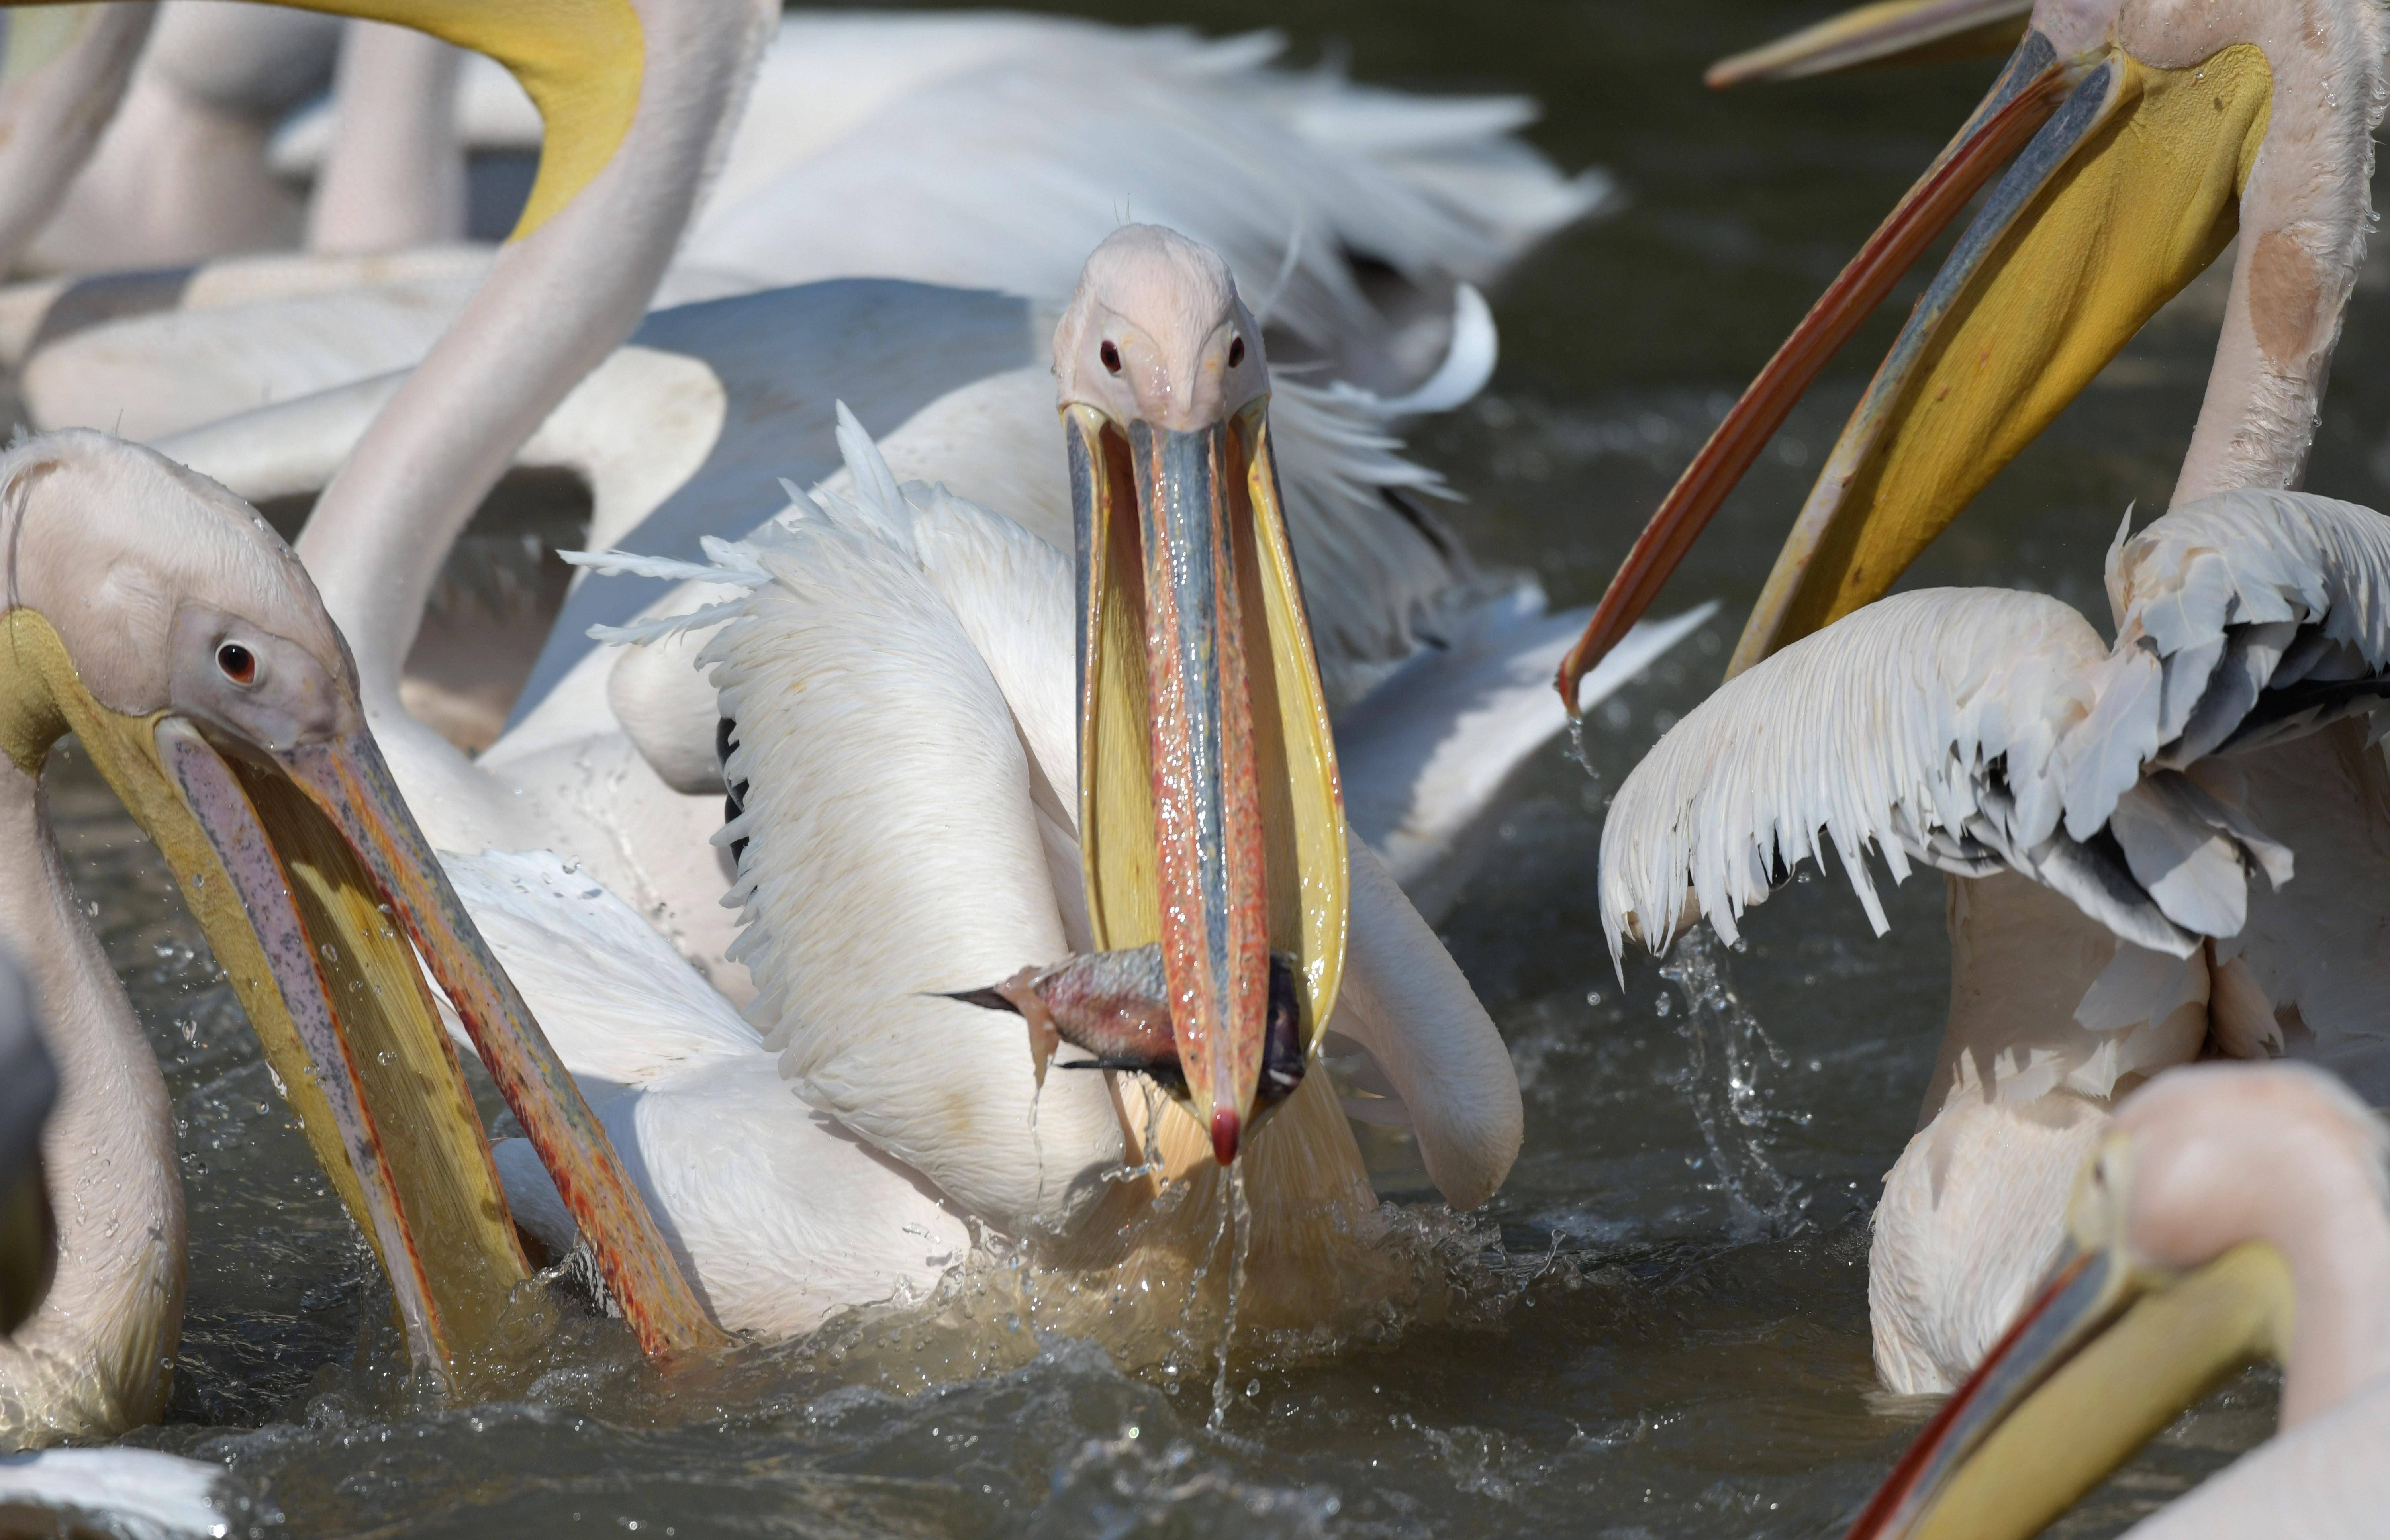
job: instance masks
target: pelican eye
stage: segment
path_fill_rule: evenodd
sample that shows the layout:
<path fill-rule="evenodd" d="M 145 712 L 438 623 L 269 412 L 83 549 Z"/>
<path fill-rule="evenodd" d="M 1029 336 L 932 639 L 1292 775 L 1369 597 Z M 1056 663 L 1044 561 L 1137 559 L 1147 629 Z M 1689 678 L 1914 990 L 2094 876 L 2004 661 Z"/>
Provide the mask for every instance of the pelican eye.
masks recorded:
<path fill-rule="evenodd" d="M 1240 336 L 1233 339 L 1227 353 L 1227 365 L 1231 368 L 1240 366 L 1245 356 L 1245 345 Z"/>
<path fill-rule="evenodd" d="M 1110 340 L 1104 340 L 1099 347 L 1099 360 L 1111 374 L 1117 375 L 1122 371 L 1123 365 L 1116 346 Z"/>
<path fill-rule="evenodd" d="M 220 669 L 225 676 L 237 685 L 249 686 L 256 680 L 256 661 L 251 650 L 238 643 L 226 642 L 218 647 L 215 659 Z"/>

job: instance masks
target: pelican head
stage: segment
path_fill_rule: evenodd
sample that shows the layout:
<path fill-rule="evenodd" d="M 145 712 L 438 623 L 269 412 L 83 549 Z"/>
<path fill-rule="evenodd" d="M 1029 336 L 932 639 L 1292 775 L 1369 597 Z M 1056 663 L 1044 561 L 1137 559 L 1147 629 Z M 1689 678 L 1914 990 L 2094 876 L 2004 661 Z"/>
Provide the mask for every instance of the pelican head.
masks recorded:
<path fill-rule="evenodd" d="M 1216 254 L 1165 229 L 1126 226 L 1094 252 L 1055 335 L 1055 368 L 1072 462 L 1080 593 L 1080 840 L 1095 942 L 1108 951 L 1159 943 L 1186 1106 L 1209 1134 L 1216 1159 L 1230 1162 L 1257 1114 L 1269 1034 L 1272 952 L 1291 962 L 1304 1051 L 1315 1047 L 1338 992 L 1346 924 L 1346 858 L 1341 795 L 1326 707 L 1280 501 L 1268 426 L 1269 380 L 1261 330 Z"/>
<path fill-rule="evenodd" d="M 1810 379 L 1948 220 L 1987 186 L 1979 212 L 1917 305 L 1828 460 L 1755 608 L 1731 667 L 1737 670 L 1876 597 L 2001 468 L 2079 392 L 2153 313 L 2238 238 L 2230 299 L 2207 395 L 2173 504 L 2224 489 L 2294 486 L 2370 222 L 2371 134 L 2383 110 L 2390 24 L 2369 0 L 2327 0 L 2292 8 L 2249 0 L 2042 0 L 1994 88 L 1739 401 L 1653 517 L 1560 676 L 1564 695 L 1640 613 Z"/>
<path fill-rule="evenodd" d="M 1853 1540 L 1951 1533 L 2023 1539 L 2040 1531 L 2229 1373 L 2259 1357 L 2286 1363 L 2281 1424 L 2290 1429 L 2337 1403 L 2390 1365 L 2380 1292 L 2390 1277 L 2390 1189 L 2382 1124 L 2344 1085 L 2322 1071 L 2287 1062 L 2266 1065 L 2204 1064 L 2170 1070 L 2127 1100 L 2077 1183 L 2063 1252 L 2005 1337 L 1913 1444 L 1852 1531 Z"/>
<path fill-rule="evenodd" d="M 7 554 L 0 623 L 0 746 L 21 773 L 37 776 L 52 745 L 71 731 L 161 851 L 244 1006 L 321 1161 L 392 1275 L 418 1361 L 440 1372 L 479 1347 L 527 1273 L 473 1109 L 416 957 L 418 953 L 470 1029 L 502 1090 L 540 1079 L 553 1057 L 469 919 L 392 785 L 360 707 L 354 664 L 298 560 L 253 510 L 220 487 L 147 450 L 88 431 L 23 441 L 0 458 L 0 536 Z M 611 1153 L 581 1128 L 547 1129 L 562 1164 L 558 1186 L 602 1191 Z"/>

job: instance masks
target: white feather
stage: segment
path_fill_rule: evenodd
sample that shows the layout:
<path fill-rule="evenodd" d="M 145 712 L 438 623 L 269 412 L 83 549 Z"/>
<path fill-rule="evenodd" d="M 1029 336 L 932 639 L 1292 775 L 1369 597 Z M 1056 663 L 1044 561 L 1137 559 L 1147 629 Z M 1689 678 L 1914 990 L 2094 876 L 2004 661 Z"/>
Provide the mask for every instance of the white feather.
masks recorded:
<path fill-rule="evenodd" d="M 970 1249 L 963 1218 L 913 1174 L 801 1099 L 752 1028 L 627 905 L 548 852 L 443 856 L 456 890 L 586 1097 L 688 1276 L 721 1325 L 774 1339 L 801 1334 L 842 1307 L 928 1291 Z M 511 1138 L 492 1150 L 517 1220 L 559 1255 L 575 1242 L 575 1226 L 529 1143 Z"/>
<path fill-rule="evenodd" d="M 1731 941 L 1737 918 L 1802 861 L 1822 858 L 1831 841 L 1878 933 L 1887 928 L 1865 861 L 1870 850 L 1882 853 L 1898 879 L 1907 855 L 1971 874 L 2045 843 L 2058 820 L 2058 799 L 2048 783 L 2059 739 L 2088 712 L 2092 700 L 2079 681 L 2105 653 L 2095 632 L 2074 611 L 2040 595 L 1934 589 L 1884 599 L 1791 647 L 1728 683 L 1670 732 L 1622 785 L 1604 829 L 1600 877 L 1603 923 L 1614 956 L 1630 931 L 1658 950 L 1675 936 L 1688 883 L 1705 915 Z"/>

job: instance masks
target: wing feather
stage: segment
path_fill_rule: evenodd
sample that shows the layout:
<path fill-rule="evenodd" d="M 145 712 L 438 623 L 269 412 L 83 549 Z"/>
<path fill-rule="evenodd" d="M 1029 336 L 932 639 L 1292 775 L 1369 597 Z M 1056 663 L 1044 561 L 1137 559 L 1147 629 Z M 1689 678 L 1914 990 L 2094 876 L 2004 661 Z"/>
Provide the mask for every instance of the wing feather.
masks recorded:
<path fill-rule="evenodd" d="M 2049 597 L 2001 591 L 1937 590 L 1897 596 L 1858 611 L 1730 682 L 1657 747 L 1620 791 L 1603 839 L 1602 907 L 1613 956 L 1629 933 L 1664 947 L 1681 925 L 1684 889 L 1729 940 L 1739 916 L 1800 863 L 1833 846 L 1873 927 L 1886 928 L 1867 857 L 1876 852 L 1898 882 L 1911 859 L 1968 877 L 2007 866 L 2059 892 L 2121 937 L 2155 951 L 2186 956 L 2201 937 L 2234 937 L 2247 919 L 2253 874 L 2278 889 L 2293 877 L 2293 852 L 2250 818 L 2215 760 L 2298 737 L 2390 700 L 2390 520 L 2357 506 L 2295 493 L 2237 490 L 2187 504 L 2111 549 L 2107 586 L 2119 617 L 2118 643 L 2105 649 L 2082 618 Z"/>
<path fill-rule="evenodd" d="M 1737 677 L 1674 728 L 1621 788 L 1601 838 L 1601 919 L 1614 957 L 1629 934 L 1664 948 L 1683 924 L 1684 890 L 1728 941 L 1737 919 L 1805 861 L 1819 861 L 1831 845 L 1876 933 L 1889 928 L 1868 858 L 1878 853 L 1897 883 L 1916 863 L 1967 876 L 2010 867 L 2054 889 L 2127 940 L 2182 957 L 2197 942 L 2137 879 L 2113 841 L 2080 840 L 2070 832 L 2069 776 L 2098 780 L 2156 710 L 2159 672 L 2141 669 L 2139 700 L 2119 700 L 2098 745 L 2076 746 L 2105 703 L 2093 688 L 2109 653 L 2077 611 L 2037 593 L 1941 588 L 1884 597 Z M 2204 888 L 2182 881 L 2189 907 Z"/>

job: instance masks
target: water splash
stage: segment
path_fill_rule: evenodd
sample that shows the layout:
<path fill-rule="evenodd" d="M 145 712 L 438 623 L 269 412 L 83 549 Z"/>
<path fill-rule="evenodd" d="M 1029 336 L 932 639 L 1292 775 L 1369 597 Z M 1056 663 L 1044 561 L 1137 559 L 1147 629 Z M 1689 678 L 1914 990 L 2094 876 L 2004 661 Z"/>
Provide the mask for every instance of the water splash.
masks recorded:
<path fill-rule="evenodd" d="M 1677 1083 L 1690 1102 L 1706 1146 L 1716 1186 L 1731 1205 L 1735 1228 L 1753 1238 L 1790 1234 L 1809 1203 L 1772 1161 L 1771 1127 L 1778 1116 L 1767 1109 L 1760 1082 L 1764 1063 L 1782 1070 L 1790 1060 L 1736 995 L 1722 946 L 1707 924 L 1696 924 L 1675 943 L 1660 969 L 1661 976 L 1676 985 L 1687 1008 L 1675 1028 L 1689 1045 L 1689 1064 Z M 1664 995 L 1659 1014 L 1669 1015 Z"/>
<path fill-rule="evenodd" d="M 1161 1119 L 1164 1109 L 1162 1091 L 1150 1080 L 1138 1075 L 1133 1082 L 1142 1093 L 1144 1111 L 1141 1163 L 1134 1166 L 1125 1163 L 1102 1173 L 1102 1180 L 1108 1183 L 1133 1181 L 1150 1175 L 1160 1177 L 1166 1174 L 1159 1148 Z"/>
<path fill-rule="evenodd" d="M 1599 785 L 1600 774 L 1588 756 L 1586 739 L 1587 722 L 1583 714 L 1570 713 L 1567 718 L 1568 747 L 1564 754 L 1565 759 L 1575 764 Z"/>
<path fill-rule="evenodd" d="M 1252 1227 L 1242 1162 L 1232 1163 L 1227 1169 L 1229 1200 L 1221 1216 L 1224 1229 L 1233 1224 L 1231 1264 L 1218 1348 L 1210 1426 L 1215 1430 L 1223 1428 L 1230 1401 L 1229 1372 L 1232 1340 L 1236 1329 L 1239 1300 L 1245 1278 Z"/>

